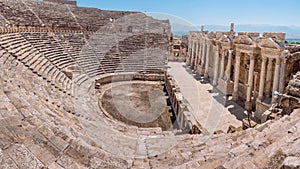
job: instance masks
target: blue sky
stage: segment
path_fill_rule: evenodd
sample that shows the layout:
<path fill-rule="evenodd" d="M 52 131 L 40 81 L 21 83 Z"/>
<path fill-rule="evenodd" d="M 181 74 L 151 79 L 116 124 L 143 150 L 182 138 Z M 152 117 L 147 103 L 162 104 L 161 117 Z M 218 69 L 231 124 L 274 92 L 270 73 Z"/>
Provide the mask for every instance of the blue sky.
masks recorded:
<path fill-rule="evenodd" d="M 77 0 L 78 6 L 91 7 L 107 10 L 125 10 L 147 12 L 156 12 L 163 13 L 167 16 L 170 15 L 175 16 L 193 24 L 194 25 L 229 25 L 232 21 L 236 24 L 266 24 L 271 25 L 294 26 L 300 26 L 300 0 L 251 0 L 247 1 L 243 0 L 226 0 L 228 1 L 220 0 Z"/>

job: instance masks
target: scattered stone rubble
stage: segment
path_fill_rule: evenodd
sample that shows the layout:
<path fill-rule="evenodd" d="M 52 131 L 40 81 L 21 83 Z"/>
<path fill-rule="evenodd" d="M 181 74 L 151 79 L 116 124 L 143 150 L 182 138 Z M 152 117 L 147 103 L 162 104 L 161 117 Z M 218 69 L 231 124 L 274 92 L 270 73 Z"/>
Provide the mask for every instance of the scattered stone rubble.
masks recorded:
<path fill-rule="evenodd" d="M 48 2 L 42 2 L 35 0 L 18 0 L 12 1 L 0 0 L 0 135 L 0 168 L 108 168 L 116 169 L 127 168 L 258 168 L 300 168 L 300 110 L 296 108 L 289 114 L 277 119 L 272 119 L 247 130 L 210 135 L 204 133 L 192 135 L 186 134 L 177 135 L 172 131 L 162 131 L 158 128 L 143 128 L 127 125 L 114 119 L 107 118 L 99 108 L 94 89 L 97 77 L 105 75 L 115 75 L 136 72 L 165 72 L 166 55 L 168 51 L 170 28 L 168 22 L 155 20 L 142 14 L 137 17 L 130 18 L 132 25 L 127 25 L 122 21 L 106 25 L 111 21 L 132 12 L 124 12 L 106 11 L 89 8 L 83 8 Z M 289 82 L 291 87 L 287 89 L 293 97 L 298 97 L 298 74 L 294 81 Z M 149 29 L 144 24 L 153 24 L 152 30 L 142 30 L 144 28 Z M 149 53 L 144 57 L 140 57 L 140 51 Z M 142 19 L 148 19 L 146 23 L 138 24 Z M 143 34 L 135 34 L 141 30 Z M 112 38 L 115 43 L 111 44 Z"/>

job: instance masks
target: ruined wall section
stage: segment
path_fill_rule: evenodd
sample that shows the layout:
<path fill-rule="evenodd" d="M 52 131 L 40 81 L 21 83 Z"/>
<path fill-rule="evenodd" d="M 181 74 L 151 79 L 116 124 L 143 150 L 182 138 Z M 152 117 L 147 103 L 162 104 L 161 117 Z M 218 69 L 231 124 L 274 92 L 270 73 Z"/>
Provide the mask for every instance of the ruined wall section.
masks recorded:
<path fill-rule="evenodd" d="M 296 76 L 295 74 L 292 80 L 291 79 L 287 87 L 287 92 L 288 94 L 296 97 L 300 97 L 300 72 L 299 70 L 296 74 Z"/>
<path fill-rule="evenodd" d="M 201 31 L 191 31 L 189 34 L 189 42 L 187 64 L 194 70 L 208 80 L 223 93 L 232 97 L 232 99 L 247 110 L 256 112 L 254 116 L 260 119 L 262 113 L 270 108 L 276 101 L 275 93 L 286 93 L 287 84 L 291 77 L 299 71 L 299 64 L 300 56 L 297 47 L 286 46 L 285 41 L 285 33 L 277 32 L 268 32 L 261 34 L 254 32 L 239 32 L 235 35 L 234 31 L 224 32 L 207 32 L 203 30 Z"/>
<path fill-rule="evenodd" d="M 56 3 L 64 4 L 73 5 L 77 6 L 77 2 L 76 1 L 68 0 L 44 0 L 44 1 Z"/>
<path fill-rule="evenodd" d="M 178 125 L 183 132 L 188 132 L 194 134 L 207 133 L 207 131 L 203 128 L 201 126 L 193 115 L 192 109 L 189 103 L 183 96 L 174 78 L 170 75 L 166 74 L 165 81 L 165 86 L 175 115 L 177 120 Z"/>
<path fill-rule="evenodd" d="M 20 1 L 22 0 L 10 1 L 0 0 L 0 28 L 19 27 L 17 26 L 30 27 L 46 27 L 50 29 L 58 29 L 67 28 L 71 30 L 83 30 L 96 31 L 103 27 L 106 27 L 117 20 L 123 20 L 123 25 L 115 25 L 114 31 L 131 32 L 145 32 L 145 28 L 147 31 L 164 32 L 170 34 L 170 28 L 169 21 L 156 20 L 140 12 L 118 11 L 102 10 L 94 8 L 77 7 L 76 5 L 68 5 L 73 1 L 59 0 L 46 0 L 42 2 L 34 0 Z M 126 23 L 130 23 L 132 27 L 130 25 L 126 25 Z M 132 26 L 135 24 L 140 26 Z M 130 22 L 124 22 L 128 20 Z"/>

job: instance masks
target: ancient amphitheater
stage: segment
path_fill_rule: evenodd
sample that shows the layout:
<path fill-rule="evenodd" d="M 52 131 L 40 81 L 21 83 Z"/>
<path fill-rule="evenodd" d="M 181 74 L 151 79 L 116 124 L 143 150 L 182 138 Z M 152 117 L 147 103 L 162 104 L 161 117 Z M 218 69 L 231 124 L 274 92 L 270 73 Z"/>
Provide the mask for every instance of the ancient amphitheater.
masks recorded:
<path fill-rule="evenodd" d="M 114 169 L 123 168 L 240 168 L 248 169 L 261 168 L 300 168 L 300 47 L 285 44 L 285 33 L 265 33 L 261 36 L 257 33 L 235 33 L 232 24 L 231 31 L 224 32 L 191 31 L 188 37 L 188 50 L 185 62 L 168 62 L 171 43 L 171 29 L 169 21 L 158 20 L 139 12 L 111 11 L 76 6 L 76 1 L 52 0 L 0 0 L 0 148 L 0 168 L 51 168 L 110 168 Z"/>

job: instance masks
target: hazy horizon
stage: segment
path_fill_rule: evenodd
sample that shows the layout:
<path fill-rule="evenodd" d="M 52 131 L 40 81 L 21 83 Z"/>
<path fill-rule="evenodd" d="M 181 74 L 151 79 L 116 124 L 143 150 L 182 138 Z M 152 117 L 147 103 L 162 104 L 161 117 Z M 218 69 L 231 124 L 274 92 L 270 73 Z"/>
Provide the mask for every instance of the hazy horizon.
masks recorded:
<path fill-rule="evenodd" d="M 295 26 L 300 27 L 300 22 L 298 22 L 300 17 L 299 8 L 300 4 L 300 0 L 284 0 L 286 1 L 278 0 L 258 0 L 246 1 L 234 0 L 226 1 L 212 0 L 208 1 L 202 0 L 194 1 L 190 0 L 186 1 L 180 0 L 153 0 L 149 1 L 131 0 L 128 1 L 120 0 L 98 1 L 86 0 L 77 0 L 79 6 L 90 7 L 94 7 L 105 10 L 137 11 L 146 13 L 151 12 L 160 13 L 181 18 L 194 25 L 227 25 L 232 22 L 238 24 L 258 24 L 273 25 L 288 26 L 290 27 Z"/>

